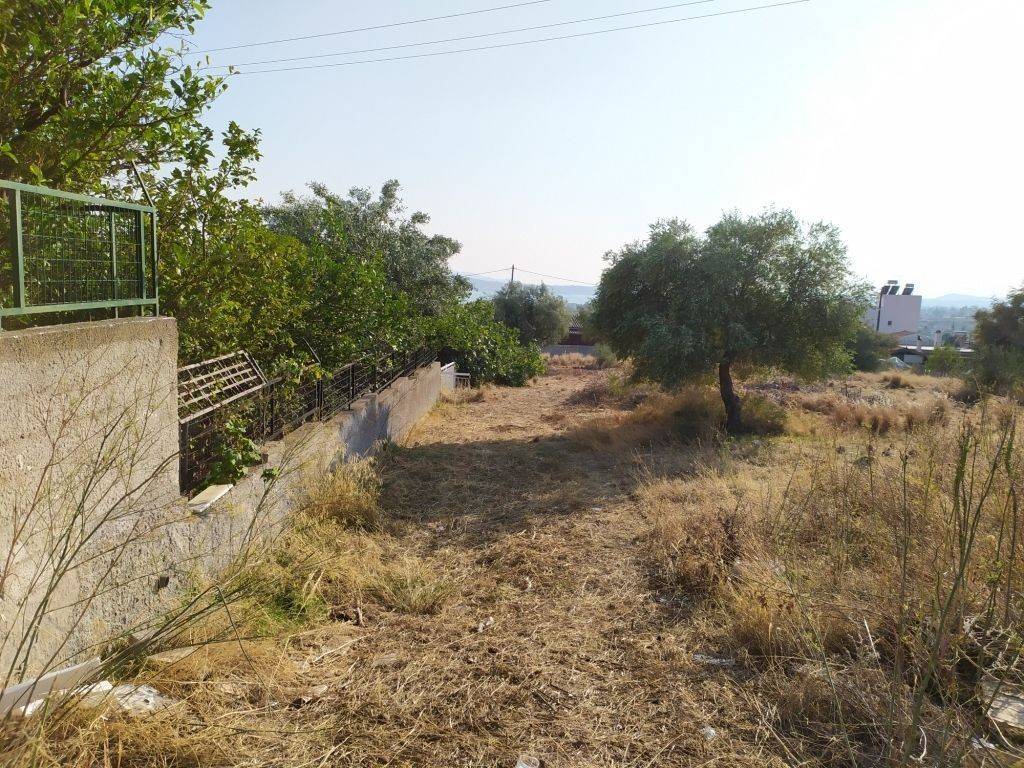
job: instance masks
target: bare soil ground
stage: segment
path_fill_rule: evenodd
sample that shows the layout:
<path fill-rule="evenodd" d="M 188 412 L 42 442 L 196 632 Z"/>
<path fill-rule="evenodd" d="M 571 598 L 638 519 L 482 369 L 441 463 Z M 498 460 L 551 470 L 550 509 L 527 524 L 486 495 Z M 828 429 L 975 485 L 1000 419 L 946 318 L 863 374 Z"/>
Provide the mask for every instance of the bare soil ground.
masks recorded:
<path fill-rule="evenodd" d="M 772 763 L 757 732 L 724 732 L 720 710 L 738 705 L 729 673 L 694 663 L 693 652 L 713 653 L 713 649 L 689 647 L 679 633 L 679 612 L 654 592 L 638 549 L 645 525 L 632 494 L 649 456 L 627 459 L 587 449 L 567 436 L 579 424 L 614 409 L 588 397 L 608 375 L 607 371 L 556 371 L 524 389 L 488 389 L 480 401 L 441 406 L 384 465 L 385 508 L 398 525 L 398 542 L 427 560 L 432 572 L 451 583 L 452 597 L 438 614 L 424 617 L 388 612 L 371 617 L 362 640 L 342 662 L 357 685 L 331 699 L 341 715 L 339 738 L 360 748 L 350 755 L 354 764 L 513 766 L 519 753 L 535 754 L 552 766 L 742 765 Z M 676 461 L 686 464 L 678 446 Z M 374 726 L 360 735 L 364 722 Z"/>

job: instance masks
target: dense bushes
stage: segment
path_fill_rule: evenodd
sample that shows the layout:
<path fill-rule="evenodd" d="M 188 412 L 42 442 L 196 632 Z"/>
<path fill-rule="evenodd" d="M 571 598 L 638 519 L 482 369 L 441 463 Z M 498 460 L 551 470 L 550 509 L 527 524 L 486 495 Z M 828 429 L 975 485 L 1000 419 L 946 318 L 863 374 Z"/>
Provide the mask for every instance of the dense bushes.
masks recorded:
<path fill-rule="evenodd" d="M 396 181 L 386 183 L 377 199 L 366 190 L 354 189 L 345 198 L 314 184 L 310 198 L 287 193 L 279 205 L 260 209 L 245 201 L 230 200 L 225 193 L 234 183 L 248 178 L 247 165 L 255 155 L 255 138 L 233 128 L 225 135 L 226 157 L 215 169 L 203 165 L 177 172 L 157 185 L 161 207 L 163 267 L 163 309 L 179 320 L 182 360 L 195 361 L 246 348 L 270 371 L 309 363 L 314 351 L 325 368 L 338 367 L 361 353 L 432 346 L 473 376 L 474 381 L 521 385 L 543 369 L 537 345 L 520 345 L 516 332 L 495 321 L 489 301 L 464 306 L 469 286 L 449 269 L 448 260 L 460 247 L 453 239 L 424 234 L 425 214 L 404 215 Z"/>
<path fill-rule="evenodd" d="M 880 333 L 860 323 L 846 343 L 846 349 L 850 353 L 852 364 L 856 370 L 868 372 L 875 372 L 881 369 L 883 362 L 890 356 L 893 343 L 892 337 Z"/>
<path fill-rule="evenodd" d="M 977 350 L 973 371 L 978 382 L 984 386 L 1000 392 L 1019 391 L 1024 384 L 1024 288 L 1011 292 L 1006 301 L 994 303 L 990 309 L 979 311 L 976 316 L 977 324 L 976 330 Z"/>
<path fill-rule="evenodd" d="M 474 383 L 492 382 L 512 386 L 521 386 L 545 370 L 539 348 L 533 343 L 521 346 L 516 331 L 494 320 L 492 303 L 483 299 L 474 302 L 454 306 L 429 324 L 428 341 L 438 350 L 443 362 L 456 362 L 459 370 L 470 374 Z"/>

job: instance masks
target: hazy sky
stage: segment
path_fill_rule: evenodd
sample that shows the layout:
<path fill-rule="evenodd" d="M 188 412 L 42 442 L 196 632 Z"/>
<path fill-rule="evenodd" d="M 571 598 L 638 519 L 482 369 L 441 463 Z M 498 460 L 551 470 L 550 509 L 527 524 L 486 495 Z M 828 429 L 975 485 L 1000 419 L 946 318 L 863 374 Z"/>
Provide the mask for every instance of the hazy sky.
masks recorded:
<path fill-rule="evenodd" d="M 653 219 L 677 215 L 703 229 L 728 208 L 753 213 L 770 204 L 792 208 L 804 219 L 828 219 L 842 228 L 856 273 L 878 282 L 891 278 L 915 282 L 926 296 L 948 293 L 999 294 L 1024 281 L 1024 248 L 1019 232 L 1024 218 L 1024 3 L 1019 0 L 814 0 L 806 4 L 550 43 L 414 60 L 234 77 L 209 117 L 217 128 L 230 119 L 264 130 L 264 156 L 252 194 L 269 199 L 316 179 L 340 191 L 398 178 L 409 206 L 432 214 L 431 230 L 455 236 L 465 247 L 453 266 L 465 273 L 517 265 L 586 282 L 598 279 L 606 251 L 643 236 Z M 216 0 L 193 40 L 201 48 L 320 33 L 503 5 L 517 0 L 390 0 L 383 2 Z M 673 0 L 551 0 L 530 6 L 451 20 L 210 54 L 215 63 L 237 63 L 427 41 L 675 4 Z M 698 5 L 537 32 L 311 62 L 374 58 L 532 39 L 764 5 L 772 0 L 718 0 Z"/>

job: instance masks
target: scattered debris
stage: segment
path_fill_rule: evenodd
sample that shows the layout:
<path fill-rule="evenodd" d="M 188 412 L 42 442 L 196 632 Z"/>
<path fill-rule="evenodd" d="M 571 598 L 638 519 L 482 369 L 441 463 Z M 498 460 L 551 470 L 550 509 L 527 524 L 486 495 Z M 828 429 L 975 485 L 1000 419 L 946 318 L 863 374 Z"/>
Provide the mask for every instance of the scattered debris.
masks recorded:
<path fill-rule="evenodd" d="M 720 668 L 731 668 L 736 666 L 736 662 L 734 659 L 708 655 L 701 653 L 693 653 L 693 660 L 697 663 Z"/>
<path fill-rule="evenodd" d="M 0 716 L 6 717 L 10 713 L 16 716 L 30 704 L 49 695 L 55 691 L 61 691 L 72 688 L 102 667 L 102 660 L 98 657 L 69 668 L 48 673 L 34 680 L 18 684 L 5 689 L 0 694 Z"/>
<path fill-rule="evenodd" d="M 166 697 L 151 686 L 124 684 L 115 686 L 107 680 L 96 683 L 67 691 L 56 692 L 56 697 L 73 702 L 75 706 L 86 708 L 95 708 L 108 707 L 133 716 L 145 716 L 167 708 L 177 701 Z M 25 717 L 30 717 L 46 707 L 50 697 L 34 700 L 23 708 L 20 714 Z"/>
<path fill-rule="evenodd" d="M 329 685 L 318 685 L 299 695 L 294 698 L 289 705 L 289 709 L 298 709 L 320 699 L 329 691 Z"/>
<path fill-rule="evenodd" d="M 718 735 L 716 730 L 710 726 L 705 726 L 700 731 L 703 736 L 706 742 L 710 742 L 716 739 Z"/>
<path fill-rule="evenodd" d="M 480 633 L 484 632 L 488 628 L 494 625 L 495 621 L 493 617 L 489 616 L 484 620 L 479 623 L 477 627 L 477 632 Z"/>
<path fill-rule="evenodd" d="M 1024 688 L 992 680 L 983 680 L 980 684 L 980 698 L 983 706 L 987 707 L 987 716 L 1001 735 L 1018 739 L 1024 739 Z"/>
<path fill-rule="evenodd" d="M 540 768 L 540 760 L 536 757 L 528 755 L 521 755 L 518 759 L 516 766 L 516 768 Z"/>

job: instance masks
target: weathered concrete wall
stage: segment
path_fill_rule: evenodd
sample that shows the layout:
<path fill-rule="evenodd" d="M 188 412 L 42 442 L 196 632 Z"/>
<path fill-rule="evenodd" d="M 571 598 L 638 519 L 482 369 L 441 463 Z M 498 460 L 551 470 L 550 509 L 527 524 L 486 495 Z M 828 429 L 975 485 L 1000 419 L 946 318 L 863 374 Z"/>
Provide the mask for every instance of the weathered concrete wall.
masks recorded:
<path fill-rule="evenodd" d="M 330 422 L 308 424 L 265 448 L 268 467 L 279 470 L 277 480 L 265 481 L 256 467 L 215 505 L 196 516 L 177 492 L 176 326 L 172 319 L 136 319 L 0 333 L 0 538 L 0 665 L 31 675 L 96 654 L 101 644 L 122 632 L 141 633 L 198 581 L 231 565 L 246 548 L 273 540 L 316 477 L 339 461 L 369 455 L 381 440 L 401 441 L 434 404 L 441 389 L 440 365 L 433 365 L 397 382 L 385 392 L 365 398 Z M 33 626 L 39 631 L 31 654 L 16 650 L 16 639 Z"/>
<path fill-rule="evenodd" d="M 0 590 L 0 661 L 6 669 L 12 661 L 19 667 L 46 655 L 62 656 L 68 651 L 68 629 L 87 621 L 90 605 L 82 599 L 104 583 L 101 564 L 114 562 L 107 553 L 117 541 L 133 539 L 154 515 L 161 515 L 176 502 L 177 405 L 176 394 L 177 331 L 175 321 L 165 318 L 135 318 L 106 322 L 82 323 L 0 333 Z M 31 631 L 35 633 L 33 653 L 17 648 L 16 640 Z"/>

